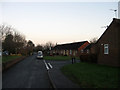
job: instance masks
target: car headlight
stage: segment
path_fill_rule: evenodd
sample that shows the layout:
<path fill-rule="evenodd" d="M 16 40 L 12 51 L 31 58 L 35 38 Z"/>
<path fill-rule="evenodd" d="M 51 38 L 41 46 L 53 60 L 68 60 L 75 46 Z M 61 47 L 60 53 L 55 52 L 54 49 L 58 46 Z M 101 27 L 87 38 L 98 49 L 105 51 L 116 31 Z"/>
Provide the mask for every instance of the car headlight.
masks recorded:
<path fill-rule="evenodd" d="M 42 55 L 41 57 L 43 57 Z"/>

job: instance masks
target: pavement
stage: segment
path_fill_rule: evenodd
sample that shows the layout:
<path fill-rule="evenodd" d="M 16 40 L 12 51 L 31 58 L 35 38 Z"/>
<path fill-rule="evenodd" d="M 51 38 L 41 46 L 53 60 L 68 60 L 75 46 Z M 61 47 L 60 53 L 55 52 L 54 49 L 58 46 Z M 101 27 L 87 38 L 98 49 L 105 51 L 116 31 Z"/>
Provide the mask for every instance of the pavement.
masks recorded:
<path fill-rule="evenodd" d="M 51 80 L 54 80 L 52 82 L 55 84 L 56 88 L 80 88 L 79 85 L 78 85 L 74 83 L 70 80 L 68 79 L 69 78 L 64 75 L 63 74 L 60 69 L 62 67 L 65 65 L 70 64 L 72 64 L 72 61 L 71 60 L 67 61 L 50 61 L 46 60 L 46 62 L 51 64 L 53 66 L 51 67 L 53 68 L 49 69 L 49 73 L 51 78 Z M 80 60 L 76 60 L 76 63 L 80 62 L 78 61 Z"/>

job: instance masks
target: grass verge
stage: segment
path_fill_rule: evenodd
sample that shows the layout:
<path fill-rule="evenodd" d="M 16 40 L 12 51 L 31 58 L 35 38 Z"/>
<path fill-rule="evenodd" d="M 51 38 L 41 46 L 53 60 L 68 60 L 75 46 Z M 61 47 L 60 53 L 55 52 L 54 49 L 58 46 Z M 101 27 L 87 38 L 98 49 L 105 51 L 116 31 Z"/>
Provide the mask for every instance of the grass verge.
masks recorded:
<path fill-rule="evenodd" d="M 13 55 L 15 56 L 8 55 L 10 56 L 3 56 L 2 59 L 2 63 L 3 63 L 13 60 L 17 58 L 21 57 L 23 56 Z"/>
<path fill-rule="evenodd" d="M 79 84 L 81 88 L 118 88 L 119 86 L 119 68 L 111 67 L 102 65 L 87 63 L 75 63 L 77 64 L 73 64 L 67 65 L 61 68 L 61 71 L 70 79 L 74 82 Z"/>

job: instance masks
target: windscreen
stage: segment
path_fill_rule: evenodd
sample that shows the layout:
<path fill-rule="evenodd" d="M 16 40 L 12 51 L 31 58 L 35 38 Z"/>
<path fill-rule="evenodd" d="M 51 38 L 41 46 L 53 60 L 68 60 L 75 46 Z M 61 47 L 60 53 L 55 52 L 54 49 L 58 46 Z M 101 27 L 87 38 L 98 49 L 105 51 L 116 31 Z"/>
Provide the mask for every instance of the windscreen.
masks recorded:
<path fill-rule="evenodd" d="M 38 55 L 42 55 L 42 51 L 38 51 Z"/>

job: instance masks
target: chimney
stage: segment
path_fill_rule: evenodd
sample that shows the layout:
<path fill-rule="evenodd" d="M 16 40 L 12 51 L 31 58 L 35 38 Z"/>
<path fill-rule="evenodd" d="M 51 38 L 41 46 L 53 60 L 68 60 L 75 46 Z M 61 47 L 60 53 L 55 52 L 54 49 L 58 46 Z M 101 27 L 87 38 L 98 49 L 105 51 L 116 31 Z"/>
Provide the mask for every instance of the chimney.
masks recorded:
<path fill-rule="evenodd" d="M 118 19 L 120 19 L 120 0 L 118 3 Z"/>

